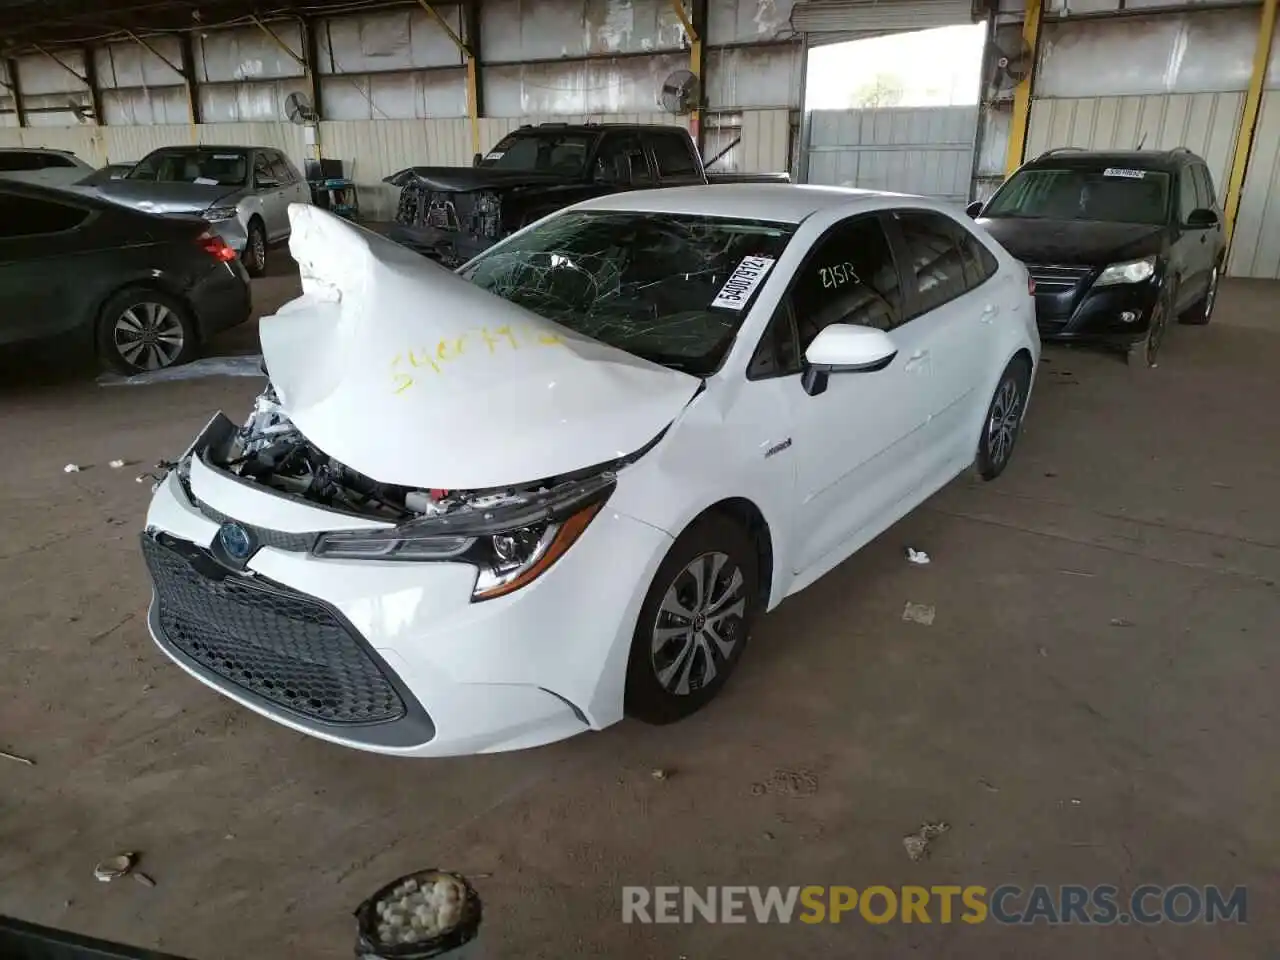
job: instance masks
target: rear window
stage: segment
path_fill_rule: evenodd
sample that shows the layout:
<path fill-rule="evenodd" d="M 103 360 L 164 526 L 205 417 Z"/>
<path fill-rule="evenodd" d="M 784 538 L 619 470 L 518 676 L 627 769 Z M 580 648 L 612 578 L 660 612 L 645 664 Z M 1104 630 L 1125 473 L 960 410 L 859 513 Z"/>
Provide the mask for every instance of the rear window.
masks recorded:
<path fill-rule="evenodd" d="M 697 167 L 691 152 L 691 145 L 689 140 L 677 134 L 650 134 L 650 141 L 660 176 L 689 176 L 698 174 Z"/>
<path fill-rule="evenodd" d="M 4 193 L 0 193 L 0 240 L 57 233 L 73 229 L 85 221 L 89 215 L 89 211 L 79 207 L 40 198 Z"/>
<path fill-rule="evenodd" d="M 10 152 L 0 151 L 0 172 L 24 172 L 44 169 L 47 165 L 43 154 L 31 152 L 17 151 Z"/>
<path fill-rule="evenodd" d="M 1093 168 L 1066 167 L 1058 169 L 1040 168 L 1020 171 L 1002 187 L 984 211 L 983 216 L 990 218 L 1008 217 L 1119 222 L 1145 224 L 1162 224 L 1168 221 L 1171 177 L 1167 172 L 1116 165 Z"/>

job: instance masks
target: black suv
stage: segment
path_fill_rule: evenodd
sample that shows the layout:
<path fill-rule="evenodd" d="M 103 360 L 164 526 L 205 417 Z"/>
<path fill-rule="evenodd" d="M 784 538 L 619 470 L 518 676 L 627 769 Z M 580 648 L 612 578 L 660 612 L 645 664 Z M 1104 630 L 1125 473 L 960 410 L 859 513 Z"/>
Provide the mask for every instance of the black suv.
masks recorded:
<path fill-rule="evenodd" d="M 1207 324 L 1212 314 L 1225 252 L 1222 213 L 1204 160 L 1184 148 L 1169 151 L 1095 152 L 1065 148 L 1048 151 L 1020 167 L 986 204 L 972 203 L 968 211 L 1012 254 L 1026 264 L 1035 284 L 1038 327 L 1044 339 L 1093 341 L 1125 348 L 1131 366 L 1153 367 L 1170 318 L 1187 323 Z"/>

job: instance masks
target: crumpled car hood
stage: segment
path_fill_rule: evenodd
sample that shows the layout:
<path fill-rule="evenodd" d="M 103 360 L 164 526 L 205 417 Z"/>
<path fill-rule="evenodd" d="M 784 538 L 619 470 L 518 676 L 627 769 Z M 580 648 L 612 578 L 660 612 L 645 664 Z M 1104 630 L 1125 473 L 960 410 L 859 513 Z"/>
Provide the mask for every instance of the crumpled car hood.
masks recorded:
<path fill-rule="evenodd" d="M 243 187 L 120 179 L 97 183 L 81 183 L 76 186 L 86 191 L 96 193 L 105 199 L 146 212 L 161 215 L 199 213 L 216 204 L 233 205 L 245 189 Z"/>
<path fill-rule="evenodd" d="M 303 295 L 259 323 L 264 359 L 284 411 L 307 439 L 333 458 L 378 481 L 398 485 L 451 489 L 476 489 L 524 483 L 602 463 L 641 449 L 669 424 L 697 392 L 702 381 L 586 338 L 479 288 L 402 246 L 310 205 L 290 205 L 291 251 L 301 270 Z"/>

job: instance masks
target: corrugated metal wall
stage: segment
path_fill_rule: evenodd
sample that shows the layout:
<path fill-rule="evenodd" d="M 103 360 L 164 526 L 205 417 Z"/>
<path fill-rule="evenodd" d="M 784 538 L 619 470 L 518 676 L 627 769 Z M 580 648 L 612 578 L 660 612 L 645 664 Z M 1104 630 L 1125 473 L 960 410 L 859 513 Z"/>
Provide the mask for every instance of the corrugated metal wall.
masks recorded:
<path fill-rule="evenodd" d="M 963 203 L 969 196 L 978 112 L 977 104 L 968 106 L 900 108 L 811 112 L 809 117 L 808 182 L 923 195 Z"/>
<path fill-rule="evenodd" d="M 1228 269 L 1229 275 L 1280 280 L 1280 24 L 1278 24 L 1264 85 L 1264 91 L 1237 219 Z"/>
<path fill-rule="evenodd" d="M 1027 142 L 1027 158 L 1054 147 L 1074 146 L 1095 149 L 1136 149 L 1140 143 L 1147 149 L 1168 149 L 1184 146 L 1205 158 L 1222 195 L 1229 169 L 1243 109 L 1244 93 L 1205 93 L 1189 95 L 1182 94 L 1037 100 L 1033 102 Z"/>

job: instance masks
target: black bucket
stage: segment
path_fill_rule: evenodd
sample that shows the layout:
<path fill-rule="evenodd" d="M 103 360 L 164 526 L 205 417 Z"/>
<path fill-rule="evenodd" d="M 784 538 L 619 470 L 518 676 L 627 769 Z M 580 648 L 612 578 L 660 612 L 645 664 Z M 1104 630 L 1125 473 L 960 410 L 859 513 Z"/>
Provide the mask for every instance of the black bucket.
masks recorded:
<path fill-rule="evenodd" d="M 385 885 L 363 902 L 355 912 L 357 924 L 356 956 L 362 960 L 425 960 L 429 958 L 446 957 L 450 960 L 458 960 L 474 951 L 473 942 L 478 935 L 482 912 L 480 898 L 463 876 L 436 869 L 425 869 L 401 877 Z M 409 942 L 385 942 L 379 934 L 380 927 L 384 925 L 378 911 L 379 904 L 389 900 L 398 889 L 411 882 L 419 889 L 440 880 L 458 885 L 460 910 L 456 921 L 448 928 Z"/>

